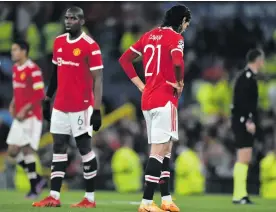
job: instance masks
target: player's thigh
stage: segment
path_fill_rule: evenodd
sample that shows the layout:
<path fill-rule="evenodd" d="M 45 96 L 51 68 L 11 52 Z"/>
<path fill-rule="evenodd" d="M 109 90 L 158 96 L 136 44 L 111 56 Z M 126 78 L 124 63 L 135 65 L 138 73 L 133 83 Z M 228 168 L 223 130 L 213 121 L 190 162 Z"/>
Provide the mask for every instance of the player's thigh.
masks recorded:
<path fill-rule="evenodd" d="M 31 132 L 30 135 L 30 145 L 33 150 L 37 151 L 39 147 L 40 140 L 42 131 L 42 121 L 37 119 L 36 117 L 33 117 L 31 121 L 33 126 L 30 132 Z"/>
<path fill-rule="evenodd" d="M 14 119 L 9 132 L 7 139 L 7 141 L 6 141 L 8 145 L 20 146 L 18 147 L 22 146 L 22 142 L 23 132 L 24 134 L 23 129 L 23 127 L 22 122 L 17 121 L 19 120 Z"/>
<path fill-rule="evenodd" d="M 69 113 L 65 113 L 61 111 L 54 109 L 52 110 L 51 123 L 50 128 L 50 132 L 54 134 L 62 134 L 71 135 L 72 133 L 70 122 Z"/>
<path fill-rule="evenodd" d="M 177 141 L 178 139 L 178 121 L 177 108 L 170 102 L 169 102 L 163 107 L 161 107 L 151 110 L 152 119 L 151 126 L 151 134 L 152 144 L 155 143 L 155 144 L 164 143 L 171 141 Z"/>
<path fill-rule="evenodd" d="M 150 111 L 146 110 L 142 112 L 144 113 L 143 114 L 145 119 L 147 131 L 148 141 L 149 144 L 151 144 L 151 124 L 152 120 L 151 116 Z"/>
<path fill-rule="evenodd" d="M 91 137 L 92 135 L 92 126 L 90 126 L 90 118 L 92 114 L 93 110 L 92 106 L 87 109 L 79 112 L 73 112 L 69 113 L 70 123 L 73 137 L 77 137 L 83 134 L 88 133 Z"/>

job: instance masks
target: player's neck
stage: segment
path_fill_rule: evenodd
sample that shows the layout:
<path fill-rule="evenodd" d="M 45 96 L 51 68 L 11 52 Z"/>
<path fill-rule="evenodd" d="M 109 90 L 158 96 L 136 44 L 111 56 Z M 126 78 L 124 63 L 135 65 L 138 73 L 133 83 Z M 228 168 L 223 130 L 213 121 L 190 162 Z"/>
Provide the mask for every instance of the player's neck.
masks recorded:
<path fill-rule="evenodd" d="M 74 40 L 78 38 L 80 35 L 81 37 L 82 31 L 79 31 L 74 33 L 69 33 L 69 38 L 70 40 Z"/>
<path fill-rule="evenodd" d="M 254 64 L 248 64 L 247 67 L 250 68 L 251 71 L 256 74 L 258 73 L 258 69 L 256 68 Z"/>
<path fill-rule="evenodd" d="M 28 59 L 29 58 L 25 58 L 21 60 L 16 63 L 20 66 L 21 66 L 26 63 L 26 62 Z"/>

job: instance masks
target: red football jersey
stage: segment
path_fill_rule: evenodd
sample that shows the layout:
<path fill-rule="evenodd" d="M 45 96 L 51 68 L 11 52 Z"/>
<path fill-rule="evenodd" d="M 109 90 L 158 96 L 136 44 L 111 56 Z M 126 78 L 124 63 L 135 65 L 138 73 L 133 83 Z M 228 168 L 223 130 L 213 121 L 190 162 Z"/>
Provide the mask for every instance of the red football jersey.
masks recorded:
<path fill-rule="evenodd" d="M 174 67 L 171 54 L 174 51 L 181 51 L 183 56 L 184 40 L 182 36 L 171 28 L 167 27 L 159 27 L 148 32 L 143 35 L 134 45 L 129 48 L 136 53 L 143 57 L 143 64 L 146 83 L 145 88 L 142 95 L 142 110 L 148 110 L 159 107 L 164 107 L 170 100 L 176 107 L 178 103 L 178 98 L 174 96 L 173 87 L 165 81 L 176 83 Z"/>
<path fill-rule="evenodd" d="M 94 40 L 83 32 L 77 39 L 73 40 L 69 40 L 69 34 L 67 33 L 59 36 L 55 39 L 53 51 L 53 57 L 52 62 L 58 66 L 58 82 L 57 91 L 53 107 L 58 110 L 65 112 L 76 112 L 84 110 L 90 106 L 94 106 L 93 83 L 92 76 L 90 72 L 95 70 L 102 69 L 103 65 L 101 53 L 99 46 Z"/>
<path fill-rule="evenodd" d="M 36 116 L 40 120 L 42 120 L 42 110 L 41 101 L 45 97 L 44 88 L 44 84 L 41 71 L 39 67 L 35 63 L 28 59 L 23 65 L 19 66 L 16 63 L 13 67 L 13 88 L 15 107 L 15 113 L 17 114 L 26 104 L 30 103 L 33 105 L 32 110 L 28 112 L 27 117 Z"/>

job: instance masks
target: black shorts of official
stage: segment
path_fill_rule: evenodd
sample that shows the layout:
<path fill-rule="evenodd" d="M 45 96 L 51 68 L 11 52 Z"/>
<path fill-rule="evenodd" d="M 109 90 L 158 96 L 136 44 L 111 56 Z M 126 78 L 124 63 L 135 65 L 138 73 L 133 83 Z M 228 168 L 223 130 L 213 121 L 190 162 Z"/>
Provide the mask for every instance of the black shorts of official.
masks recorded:
<path fill-rule="evenodd" d="M 232 118 L 231 121 L 231 127 L 234 135 L 235 145 L 237 149 L 252 147 L 253 147 L 255 136 L 250 133 L 246 130 L 245 122 L 241 122 L 240 118 Z"/>

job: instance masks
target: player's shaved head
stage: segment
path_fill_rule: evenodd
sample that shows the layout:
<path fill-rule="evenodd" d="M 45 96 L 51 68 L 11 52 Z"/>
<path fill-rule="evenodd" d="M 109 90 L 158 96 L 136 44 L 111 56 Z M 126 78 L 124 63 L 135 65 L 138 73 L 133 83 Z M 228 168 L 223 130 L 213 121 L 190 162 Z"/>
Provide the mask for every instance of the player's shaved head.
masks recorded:
<path fill-rule="evenodd" d="M 84 14 L 83 10 L 79 7 L 74 6 L 72 7 L 68 9 L 67 9 L 66 13 L 71 13 L 75 15 L 80 19 L 84 19 Z"/>

